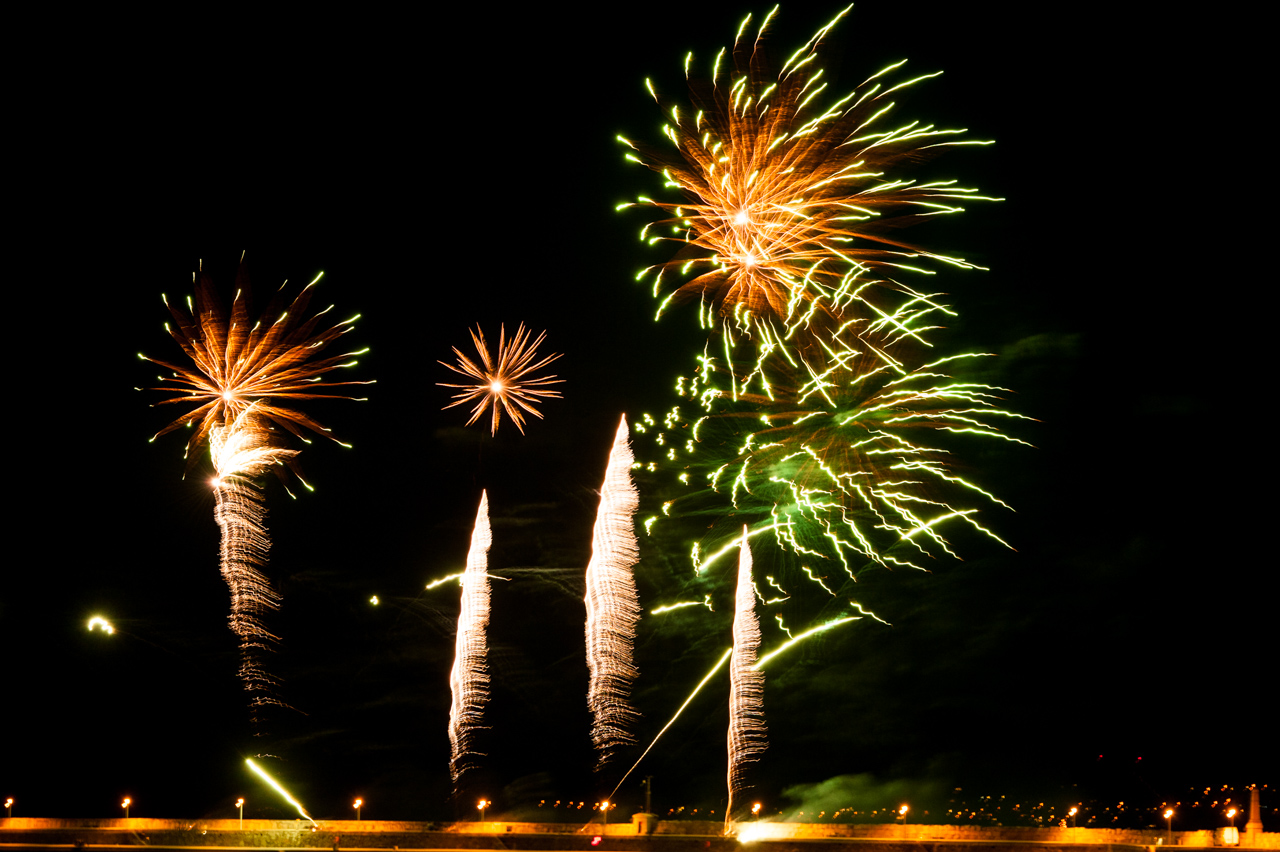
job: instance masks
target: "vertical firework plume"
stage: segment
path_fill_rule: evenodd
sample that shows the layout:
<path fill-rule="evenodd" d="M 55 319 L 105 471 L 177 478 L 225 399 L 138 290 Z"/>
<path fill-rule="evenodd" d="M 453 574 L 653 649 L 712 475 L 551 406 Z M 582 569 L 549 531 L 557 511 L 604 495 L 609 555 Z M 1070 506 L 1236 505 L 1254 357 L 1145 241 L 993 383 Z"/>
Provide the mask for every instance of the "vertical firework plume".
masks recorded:
<path fill-rule="evenodd" d="M 487 629 L 489 618 L 489 588 L 487 572 L 487 554 L 492 542 L 487 503 L 487 492 L 482 492 L 464 572 L 461 581 L 461 605 L 456 634 L 455 658 L 450 677 L 451 701 L 449 732 L 451 744 L 451 772 L 455 785 L 468 766 L 468 755 L 474 754 L 474 737 L 482 719 L 484 705 L 488 697 L 489 676 L 487 666 Z"/>
<path fill-rule="evenodd" d="M 194 427 L 186 449 L 188 472 L 197 461 L 196 450 L 208 443 L 215 473 L 216 519 L 222 533 L 220 565 L 232 597 L 231 627 L 241 641 L 241 673 L 255 720 L 262 705 L 276 703 L 271 678 L 265 671 L 263 656 L 276 640 L 263 626 L 263 614 L 278 607 L 279 599 L 262 572 L 271 545 L 264 526 L 265 508 L 257 478 L 268 470 L 293 465 L 298 451 L 283 446 L 287 434 L 302 438 L 305 430 L 331 437 L 329 430 L 288 404 L 299 400 L 352 397 L 319 391 L 370 382 L 328 382 L 323 377 L 332 370 L 355 365 L 358 352 L 322 357 L 327 346 L 352 329 L 356 318 L 326 326 L 322 319 L 329 309 L 308 317 L 307 308 L 319 276 L 286 305 L 281 288 L 257 321 L 250 316 L 248 277 L 242 256 L 230 313 L 225 310 L 210 276 L 202 268 L 195 277 L 195 294 L 184 309 L 165 300 L 175 322 L 165 327 L 191 360 L 191 366 L 180 366 L 145 356 L 140 357 L 173 371 L 156 389 L 173 395 L 159 403 L 194 406 L 157 433 L 157 437 L 185 425 Z"/>
<path fill-rule="evenodd" d="M 638 493 L 632 481 L 631 469 L 634 459 L 629 442 L 629 429 L 624 415 L 620 422 L 609 458 L 593 535 L 592 556 L 586 571 L 586 649 L 590 678 L 588 702 L 593 714 L 592 737 L 598 756 L 597 766 L 602 765 L 620 745 L 634 741 L 628 727 L 636 715 L 629 702 L 630 688 L 637 674 L 632 652 L 640 610 L 633 572 L 638 556 L 638 546 L 634 531 L 634 516 L 639 504 Z"/>
<path fill-rule="evenodd" d="M 727 827 L 731 821 L 736 795 L 749 786 L 746 782 L 745 763 L 755 760 L 766 747 L 763 705 L 764 674 L 756 664 L 761 641 L 759 621 L 755 611 L 756 598 L 752 578 L 752 559 L 747 530 L 744 526 L 741 540 L 733 625 L 733 646 L 730 665 L 729 726 L 727 741 L 728 749 L 728 803 L 725 814 Z"/>
<path fill-rule="evenodd" d="M 210 433 L 210 448 L 214 468 L 215 518 L 221 530 L 220 560 L 221 572 L 231 594 L 230 627 L 239 638 L 241 654 L 240 675 L 250 699 L 250 707 L 256 722 L 260 708 L 270 704 L 281 704 L 275 693 L 275 680 L 267 672 L 264 657 L 279 640 L 264 627 L 263 615 L 278 608 L 280 599 L 262 572 L 271 544 L 264 525 L 266 510 L 255 477 L 295 456 L 297 451 L 272 446 L 272 434 L 257 418 L 252 404 L 242 412 L 230 426 L 214 426 Z"/>

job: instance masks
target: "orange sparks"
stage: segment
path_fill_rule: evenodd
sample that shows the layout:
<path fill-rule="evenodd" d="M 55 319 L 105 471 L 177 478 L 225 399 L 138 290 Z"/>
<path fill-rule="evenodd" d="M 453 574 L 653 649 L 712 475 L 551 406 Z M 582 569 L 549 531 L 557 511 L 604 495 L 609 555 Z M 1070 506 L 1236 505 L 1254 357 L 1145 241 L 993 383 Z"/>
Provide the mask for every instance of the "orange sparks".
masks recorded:
<path fill-rule="evenodd" d="M 560 393 L 544 386 L 564 382 L 554 376 L 539 377 L 532 375 L 561 356 L 554 354 L 535 362 L 537 348 L 545 339 L 545 331 L 529 344 L 530 333 L 522 323 L 508 346 L 505 336 L 505 329 L 501 327 L 496 356 L 490 354 L 483 333 L 478 327 L 470 334 L 480 358 L 480 364 L 472 360 L 454 346 L 453 350 L 458 359 L 458 367 L 441 361 L 442 365 L 473 380 L 466 384 L 437 383 L 443 387 L 462 389 L 445 409 L 474 402 L 475 406 L 466 426 L 476 422 L 488 408 L 492 411 L 491 434 L 495 434 L 504 410 L 523 435 L 524 414 L 543 417 L 533 406 L 542 399 L 562 397 Z"/>

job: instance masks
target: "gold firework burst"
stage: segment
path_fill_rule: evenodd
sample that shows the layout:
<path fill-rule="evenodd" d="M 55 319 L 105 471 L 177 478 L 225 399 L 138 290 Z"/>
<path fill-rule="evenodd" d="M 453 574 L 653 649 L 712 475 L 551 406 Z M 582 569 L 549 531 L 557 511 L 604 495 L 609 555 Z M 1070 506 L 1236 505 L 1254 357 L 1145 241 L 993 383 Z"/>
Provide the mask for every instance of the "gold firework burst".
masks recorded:
<path fill-rule="evenodd" d="M 558 391 L 545 389 L 547 385 L 564 382 L 554 376 L 539 377 L 532 375 L 561 356 L 556 353 L 534 363 L 537 348 L 545 339 L 545 331 L 529 344 L 530 333 L 522 323 L 508 346 L 505 336 L 505 329 L 501 327 L 496 356 L 491 355 L 480 327 L 470 333 L 480 358 L 479 364 L 454 347 L 458 360 L 457 366 L 441 361 L 442 365 L 475 381 L 464 384 L 438 383 L 442 387 L 463 389 L 445 409 L 473 402 L 477 403 L 466 426 L 476 422 L 488 407 L 492 411 L 491 435 L 496 433 L 503 409 L 523 434 L 523 415 L 527 413 L 542 419 L 542 415 L 533 404 L 543 399 L 562 397 Z"/>
<path fill-rule="evenodd" d="M 964 131 L 940 129 L 913 122 L 895 128 L 883 126 L 897 91 L 934 73 L 894 85 L 884 81 L 902 62 L 878 72 L 832 105 L 822 106 L 821 94 L 827 86 L 816 60 L 820 43 L 846 8 L 773 74 L 760 45 L 772 12 L 754 40 L 745 35 L 745 20 L 727 62 L 721 51 L 711 81 L 689 80 L 692 112 L 665 105 L 670 123 L 663 130 L 677 150 L 661 150 L 618 137 L 636 152 L 628 158 L 661 172 L 685 200 L 671 203 L 642 197 L 639 204 L 661 211 L 662 218 L 644 228 L 641 238 L 673 240 L 682 246 L 675 260 L 659 265 L 654 295 L 667 294 L 662 307 L 676 297 L 697 296 L 718 316 L 709 324 L 742 327 L 817 311 L 835 317 L 877 317 L 904 301 L 923 296 L 896 279 L 898 273 L 931 261 L 971 268 L 966 261 L 921 249 L 895 236 L 899 228 L 963 209 L 957 202 L 982 197 L 950 181 L 919 182 L 901 177 L 904 171 L 949 145 L 984 144 L 957 138 Z M 693 276 L 671 288 L 663 279 L 670 274 Z"/>
<path fill-rule="evenodd" d="M 327 357 L 318 357 L 327 346 L 353 328 L 358 316 L 323 328 L 323 317 L 332 307 L 307 318 L 306 310 L 319 275 L 287 306 L 279 291 L 256 323 L 250 319 L 248 278 L 242 257 L 230 314 L 225 311 L 209 275 L 202 268 L 195 281 L 195 300 L 188 300 L 186 311 L 164 299 L 177 325 L 165 327 L 194 364 L 182 367 L 140 354 L 142 358 L 172 371 L 172 377 L 160 377 L 161 386 L 153 389 L 176 394 L 156 404 L 196 404 L 194 408 L 159 431 L 151 440 L 187 424 L 196 426 L 186 448 L 189 469 L 195 462 L 194 450 L 209 441 L 215 429 L 230 429 L 251 406 L 258 422 L 270 422 L 305 441 L 304 429 L 333 438 L 329 430 L 304 413 L 279 404 L 284 401 L 324 398 L 354 399 L 340 394 L 317 393 L 318 389 L 367 384 L 372 382 L 322 382 L 320 377 L 336 368 L 354 366 L 356 357 L 368 349 Z"/>

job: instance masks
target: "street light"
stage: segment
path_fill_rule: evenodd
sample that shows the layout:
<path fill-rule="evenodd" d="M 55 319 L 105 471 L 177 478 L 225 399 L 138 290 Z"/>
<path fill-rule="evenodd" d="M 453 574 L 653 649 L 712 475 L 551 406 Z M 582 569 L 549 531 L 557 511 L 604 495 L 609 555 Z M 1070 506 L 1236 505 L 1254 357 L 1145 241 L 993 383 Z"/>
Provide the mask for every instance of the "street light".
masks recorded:
<path fill-rule="evenodd" d="M 5 802 L 5 806 L 7 813 L 7 818 L 12 818 L 12 807 L 15 800 L 11 797 L 7 797 Z"/>
<path fill-rule="evenodd" d="M 607 827 L 608 811 L 611 806 L 610 801 L 606 800 L 597 805 L 601 811 L 603 816 L 603 825 Z"/>
<path fill-rule="evenodd" d="M 129 819 L 129 807 L 131 804 L 131 798 L 125 797 L 122 802 L 121 806 L 124 810 L 124 815 L 125 819 Z"/>
<path fill-rule="evenodd" d="M 751 812 L 754 818 L 758 821 L 759 817 L 759 813 L 762 808 L 762 803 L 758 802 L 753 804 Z"/>
<path fill-rule="evenodd" d="M 1175 811 L 1171 808 L 1165 811 L 1163 815 L 1167 822 L 1167 832 L 1166 845 L 1171 845 L 1171 821 Z"/>
<path fill-rule="evenodd" d="M 242 797 L 237 799 L 236 806 L 239 812 L 239 828 L 243 830 L 243 808 L 245 801 Z"/>
<path fill-rule="evenodd" d="M 360 821 L 361 815 L 361 808 L 363 804 L 363 800 L 359 798 L 356 798 L 353 804 L 353 808 L 355 809 L 357 821 Z"/>
<path fill-rule="evenodd" d="M 477 806 L 480 814 L 479 818 L 482 823 L 484 820 L 484 814 L 485 810 L 490 803 L 488 800 L 480 799 Z"/>

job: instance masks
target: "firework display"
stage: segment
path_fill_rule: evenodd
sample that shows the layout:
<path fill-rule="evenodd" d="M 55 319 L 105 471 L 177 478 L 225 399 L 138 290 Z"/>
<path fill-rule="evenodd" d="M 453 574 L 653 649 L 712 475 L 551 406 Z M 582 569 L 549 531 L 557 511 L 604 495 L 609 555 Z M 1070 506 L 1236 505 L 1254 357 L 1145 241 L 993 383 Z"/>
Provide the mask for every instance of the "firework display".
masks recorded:
<path fill-rule="evenodd" d="M 964 209 L 957 203 L 981 197 L 951 181 L 916 182 L 898 173 L 946 146 L 983 143 L 958 138 L 964 131 L 939 129 L 916 122 L 888 127 L 894 92 L 935 74 L 891 83 L 902 62 L 879 71 L 836 102 L 825 105 L 817 53 L 821 40 L 848 10 L 844 10 L 783 64 L 778 74 L 771 73 L 760 41 L 774 13 L 766 17 L 754 40 L 745 34 L 750 16 L 744 21 L 728 58 L 717 54 L 711 80 L 689 79 L 690 110 L 668 105 L 649 88 L 670 118 L 663 130 L 677 151 L 621 139 L 637 153 L 628 157 L 655 169 L 684 197 L 678 202 L 642 198 L 640 204 L 658 211 L 662 218 L 645 227 L 642 239 L 676 241 L 681 247 L 678 258 L 653 268 L 655 292 L 664 308 L 677 297 L 699 296 L 706 307 L 708 323 L 724 331 L 756 332 L 758 326 L 825 316 L 837 323 L 844 317 L 890 315 L 902 304 L 928 298 L 900 280 L 900 273 L 930 262 L 969 268 L 965 260 L 932 252 L 902 241 L 896 234 L 901 227 Z M 694 274 L 683 283 L 668 283 L 668 278 Z"/>
<path fill-rule="evenodd" d="M 449 723 L 451 750 L 450 768 L 455 784 L 469 765 L 469 756 L 474 754 L 474 737 L 482 719 L 484 705 L 488 698 L 489 678 L 487 660 L 487 634 L 490 600 L 488 574 L 488 551 L 492 543 L 486 492 L 482 494 L 473 529 L 464 573 L 461 579 L 461 606 L 456 632 L 454 661 L 450 676 L 451 700 Z"/>
<path fill-rule="evenodd" d="M 196 462 L 195 450 L 207 442 L 214 426 L 228 427 L 251 405 L 255 405 L 257 418 L 305 440 L 304 430 L 332 438 L 331 431 L 304 413 L 280 403 L 323 398 L 355 399 L 342 394 L 320 393 L 316 390 L 373 383 L 368 381 L 329 382 L 321 378 L 334 369 L 353 366 L 366 349 L 327 357 L 318 357 L 330 344 L 353 329 L 359 315 L 326 327 L 322 320 L 333 306 L 310 317 L 305 314 L 320 274 L 287 305 L 283 302 L 283 285 L 257 321 L 252 321 L 248 302 L 250 291 L 247 271 L 242 257 L 236 280 L 236 291 L 229 315 L 223 307 L 210 276 L 202 268 L 195 278 L 195 297 L 184 310 L 164 300 L 176 323 L 165 327 L 193 363 L 193 369 L 146 356 L 139 356 L 172 371 L 172 377 L 160 377 L 160 390 L 175 395 L 158 403 L 196 405 L 161 430 L 151 440 L 186 425 L 195 425 L 186 449 L 189 470 Z"/>
<path fill-rule="evenodd" d="M 866 615 L 851 586 L 868 566 L 925 568 L 933 559 L 957 555 L 950 539 L 963 527 L 1005 544 L 978 513 L 1005 504 L 982 487 L 961 462 L 974 440 L 1019 441 L 1002 430 L 1016 415 L 999 407 L 1005 391 L 987 379 L 980 353 L 951 355 L 935 350 L 945 320 L 956 315 L 939 293 L 917 287 L 908 276 L 975 265 L 904 240 L 901 229 L 962 210 L 966 200 L 991 200 L 951 180 L 914 177 L 923 162 L 954 145 L 989 144 L 963 138 L 964 131 L 893 120 L 895 92 L 936 74 L 902 78 L 900 61 L 872 75 L 843 97 L 829 98 L 819 58 L 822 42 L 846 8 L 773 72 L 764 47 L 764 36 L 776 8 L 752 35 L 745 19 L 730 50 L 716 55 L 709 79 L 697 79 L 686 59 L 690 109 L 671 105 L 648 87 L 666 114 L 669 146 L 655 147 L 625 139 L 629 159 L 660 172 L 677 199 L 642 198 L 632 205 L 655 213 L 640 235 L 651 244 L 676 243 L 676 256 L 647 270 L 661 314 L 676 301 L 698 300 L 700 323 L 710 336 L 694 372 L 676 383 L 681 402 L 660 419 L 645 416 L 636 429 L 652 434 L 662 458 L 648 464 L 677 472 L 682 494 L 663 504 L 663 516 L 699 519 L 690 557 L 697 576 L 707 577 L 718 558 L 739 552 L 730 694 L 728 823 L 746 781 L 743 766 L 764 748 L 759 616 L 751 572 L 751 539 L 772 541 L 769 606 L 787 639 L 766 660 L 800 640 Z"/>
<path fill-rule="evenodd" d="M 537 348 L 545 339 L 545 331 L 530 343 L 530 332 L 521 324 L 509 344 L 502 326 L 496 354 L 491 354 L 481 329 L 471 332 L 473 343 L 480 357 L 479 364 L 454 347 L 459 366 L 438 362 L 474 381 L 466 384 L 437 383 L 441 386 L 462 389 L 445 408 L 476 402 L 467 426 L 477 421 L 487 408 L 491 410 L 491 434 L 495 434 L 504 410 L 523 435 L 525 413 L 541 418 L 542 414 L 534 407 L 534 403 L 549 398 L 559 398 L 562 394 L 545 386 L 564 382 L 554 376 L 535 376 L 536 372 L 560 357 L 557 353 L 535 362 Z"/>
<path fill-rule="evenodd" d="M 638 546 L 634 531 L 634 515 L 639 505 L 638 493 L 632 481 L 631 470 L 634 459 L 629 442 L 629 430 L 624 416 L 618 427 L 609 457 L 593 534 L 592 555 L 586 571 L 586 637 L 587 659 L 590 674 L 588 702 L 593 715 L 592 736 L 601 765 L 618 746 L 634 741 L 628 727 L 636 714 L 629 702 L 630 687 L 638 673 L 633 661 L 633 647 L 640 610 L 633 572 L 638 556 Z"/>
<path fill-rule="evenodd" d="M 682 201 L 641 201 L 665 217 L 645 227 L 642 237 L 667 228 L 681 248 L 676 260 L 658 266 L 655 289 L 664 306 L 681 293 L 701 296 L 704 325 L 716 332 L 692 375 L 679 381 L 676 393 L 690 402 L 636 428 L 654 432 L 668 463 L 679 467 L 690 494 L 668 505 L 668 514 L 715 512 L 726 500 L 737 515 L 754 515 L 752 534 L 769 531 L 781 549 L 803 561 L 838 565 L 851 578 L 869 564 L 923 567 L 923 559 L 952 552 L 945 530 L 958 523 L 996 537 L 976 516 L 980 506 L 1005 505 L 962 473 L 955 462 L 959 435 L 1006 439 L 999 426 L 1015 416 L 997 405 L 1003 389 L 969 375 L 974 355 L 943 356 L 932 349 L 943 318 L 954 315 L 937 294 L 921 292 L 902 280 L 920 261 L 971 267 L 970 263 L 902 242 L 896 235 L 903 226 L 961 210 L 956 201 L 983 197 L 950 181 L 917 182 L 901 173 L 947 146 L 972 143 L 917 121 L 891 128 L 892 93 L 925 77 L 889 84 L 900 63 L 879 72 L 833 103 L 824 103 L 818 51 L 823 38 L 847 8 L 772 74 L 760 43 L 772 12 L 752 39 L 744 22 L 728 59 L 718 55 L 710 81 L 689 80 L 692 112 L 672 107 L 666 133 L 676 151 L 629 143 L 641 162 L 663 173 Z M 736 531 L 710 532 L 692 551 L 700 571 L 714 555 L 731 552 Z M 665 282 L 680 270 L 706 268 L 672 290 Z M 830 575 L 830 570 L 805 568 L 805 577 Z"/>
<path fill-rule="evenodd" d="M 271 544 L 264 525 L 265 509 L 256 477 L 283 464 L 292 467 L 298 451 L 284 446 L 285 432 L 304 439 L 304 430 L 332 437 L 329 430 L 307 415 L 284 404 L 299 400 L 353 397 L 316 391 L 370 382 L 327 382 L 321 377 L 337 368 L 354 366 L 358 352 L 319 358 L 328 345 L 352 329 L 356 318 L 325 326 L 323 317 L 331 308 L 309 317 L 306 310 L 319 276 L 286 306 L 280 291 L 257 321 L 250 319 L 248 277 L 242 256 L 230 313 L 225 312 L 210 276 L 201 268 L 195 279 L 195 295 L 185 311 L 167 302 L 176 325 L 165 327 L 195 365 L 189 368 L 146 356 L 139 356 L 173 371 L 157 389 L 174 395 L 157 404 L 187 404 L 196 406 L 159 431 L 154 438 L 186 425 L 194 427 L 186 448 L 187 469 L 194 467 L 197 449 L 208 443 L 214 470 L 215 516 L 222 533 L 220 563 L 233 600 L 229 624 L 241 641 L 241 675 L 255 722 L 263 705 L 280 703 L 274 694 L 274 680 L 266 671 L 262 656 L 278 639 L 264 628 L 262 616 L 279 605 L 279 598 L 262 572 Z"/>
<path fill-rule="evenodd" d="M 779 721 L 802 700 L 787 692 L 793 684 L 835 682 L 851 670 L 829 664 L 832 631 L 868 616 L 855 585 L 865 571 L 907 568 L 926 571 L 975 547 L 971 539 L 1009 547 L 992 515 L 1010 509 L 986 484 L 975 456 L 1025 442 L 1011 432 L 1027 418 L 1004 408 L 1007 394 L 990 352 L 954 350 L 945 335 L 957 314 L 936 273 L 980 269 L 974 262 L 928 246 L 929 229 L 912 228 L 994 199 L 932 172 L 934 158 L 955 147 L 991 144 L 898 115 L 901 91 L 936 75 L 903 74 L 903 62 L 880 70 L 834 96 L 820 63 L 824 40 L 848 8 L 777 65 L 768 56 L 765 37 L 777 8 L 707 63 L 685 62 L 688 97 L 679 105 L 649 84 L 660 107 L 666 143 L 624 139 L 628 159 L 662 176 L 664 197 L 643 197 L 621 208 L 647 216 L 640 238 L 660 254 L 638 277 L 652 290 L 657 318 L 695 309 L 704 341 L 663 414 L 621 417 L 600 486 L 555 454 L 567 442 L 593 441 L 576 408 L 564 432 L 552 431 L 529 459 L 528 441 L 494 441 L 438 425 L 456 412 L 420 429 L 446 465 L 431 458 L 397 492 L 403 506 L 431 500 L 435 527 L 462 533 L 448 513 L 472 511 L 448 499 L 459 467 L 480 459 L 484 474 L 471 474 L 480 493 L 463 570 L 460 541 L 429 565 L 432 576 L 460 580 L 455 623 L 437 602 L 396 600 L 389 584 L 352 591 L 362 603 L 351 619 L 385 618 L 390 610 L 414 612 L 440 632 L 440 645 L 408 644 L 438 670 L 428 679 L 440 701 L 432 760 L 442 791 L 451 780 L 455 806 L 471 807 L 462 794 L 522 796 L 494 786 L 488 754 L 518 742 L 522 758 L 539 759 L 528 733 L 586 721 L 579 702 L 571 715 L 549 706 L 565 696 L 544 687 L 554 676 L 581 702 L 584 660 L 591 744 L 602 788 L 615 783 L 614 761 L 635 759 L 614 793 L 701 692 L 724 703 L 727 684 L 727 739 L 702 729 L 671 751 L 728 748 L 702 764 L 716 788 L 727 775 L 726 831 L 749 807 L 747 791 L 769 787 L 761 768 L 800 748 L 766 748 L 766 664 L 774 736 L 795 734 Z M 312 399 L 358 399 L 351 388 L 370 382 L 340 380 L 360 352 L 338 343 L 359 317 L 340 321 L 310 310 L 318 278 L 288 297 L 282 286 L 259 315 L 252 307 L 243 257 L 230 300 L 222 300 L 202 266 L 186 304 L 164 300 L 173 320 L 165 327 L 187 358 L 177 363 L 139 356 L 165 369 L 158 403 L 183 410 L 151 440 L 187 426 L 186 472 L 208 447 L 221 573 L 230 593 L 230 628 L 238 638 L 239 673 L 256 726 L 270 706 L 284 706 L 270 656 L 282 640 L 271 629 L 294 637 L 305 631 L 279 627 L 280 585 L 272 586 L 264 475 L 298 472 L 299 445 L 315 435 L 338 440 L 302 409 Z M 546 401 L 562 398 L 546 334 L 520 323 L 509 339 L 501 325 L 494 347 L 479 324 L 469 329 L 472 347 L 453 347 L 441 410 L 466 407 L 466 426 L 488 422 L 494 438 L 504 418 L 523 435 Z M 582 512 L 571 543 L 562 529 L 507 547 L 501 534 L 492 577 L 489 490 L 501 507 L 496 523 L 515 539 L 554 512 L 567 529 Z M 653 506 L 642 564 L 634 517 L 642 504 L 637 476 Z M 548 628 L 541 644 L 522 631 L 530 620 L 573 631 L 570 654 Z M 449 668 L 449 779 L 444 778 L 443 669 Z M 366 555 L 308 565 L 299 587 Z M 612 353 L 599 334 L 575 342 L 603 363 Z M 654 375 L 667 367 L 658 345 L 642 349 Z M 584 551 L 586 518 L 597 498 L 589 562 Z M 560 750 L 585 768 L 586 740 Z M 665 725 L 640 723 L 652 712 L 672 712 Z M 596 398 L 633 393 L 619 380 Z M 311 818 L 250 761 L 249 767 Z"/>

